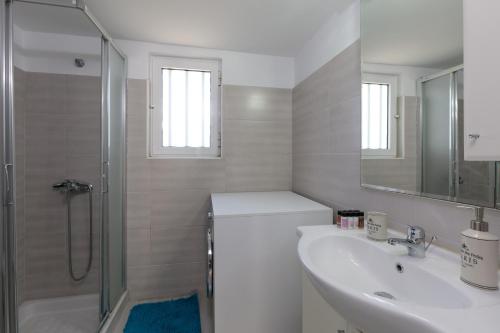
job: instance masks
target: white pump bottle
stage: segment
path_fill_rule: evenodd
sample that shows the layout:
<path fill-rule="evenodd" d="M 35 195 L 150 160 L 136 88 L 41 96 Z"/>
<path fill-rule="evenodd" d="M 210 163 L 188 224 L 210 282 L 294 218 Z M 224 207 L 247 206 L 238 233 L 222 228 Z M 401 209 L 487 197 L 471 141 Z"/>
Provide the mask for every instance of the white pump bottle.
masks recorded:
<path fill-rule="evenodd" d="M 488 232 L 488 223 L 483 220 L 484 214 L 484 208 L 480 207 L 476 207 L 458 206 L 464 208 L 474 209 L 476 218 L 471 221 L 470 228 L 461 233 L 461 280 L 468 284 L 481 289 L 498 290 L 498 262 L 499 238 L 493 234 Z"/>

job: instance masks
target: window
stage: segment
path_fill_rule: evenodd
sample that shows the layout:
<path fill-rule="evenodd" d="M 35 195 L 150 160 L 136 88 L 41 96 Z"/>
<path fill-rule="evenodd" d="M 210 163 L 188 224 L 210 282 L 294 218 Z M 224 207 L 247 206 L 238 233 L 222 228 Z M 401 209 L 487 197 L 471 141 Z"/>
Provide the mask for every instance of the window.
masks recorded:
<path fill-rule="evenodd" d="M 152 56 L 151 61 L 151 111 L 149 121 L 149 157 L 192 157 L 207 158 L 220 156 L 220 83 L 221 77 L 219 60 L 182 58 L 159 56 Z"/>
<path fill-rule="evenodd" d="M 364 74 L 362 86 L 362 154 L 364 158 L 395 158 L 397 150 L 397 77 L 392 75 L 372 74 Z"/>

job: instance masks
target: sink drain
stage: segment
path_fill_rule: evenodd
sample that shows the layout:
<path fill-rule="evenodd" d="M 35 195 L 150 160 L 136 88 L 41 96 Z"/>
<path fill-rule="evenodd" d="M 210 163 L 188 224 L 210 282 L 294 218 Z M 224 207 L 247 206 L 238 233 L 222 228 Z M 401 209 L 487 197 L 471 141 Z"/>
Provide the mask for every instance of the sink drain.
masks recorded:
<path fill-rule="evenodd" d="M 396 299 L 394 296 L 389 293 L 382 291 L 377 291 L 379 292 L 374 292 L 375 295 L 381 297 L 393 300 Z"/>

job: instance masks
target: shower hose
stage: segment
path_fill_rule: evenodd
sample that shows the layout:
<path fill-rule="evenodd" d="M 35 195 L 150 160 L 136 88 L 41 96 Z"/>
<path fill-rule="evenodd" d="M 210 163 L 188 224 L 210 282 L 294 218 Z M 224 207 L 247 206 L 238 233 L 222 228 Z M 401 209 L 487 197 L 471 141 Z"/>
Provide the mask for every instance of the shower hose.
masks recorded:
<path fill-rule="evenodd" d="M 71 202 L 72 194 L 70 190 L 66 191 L 67 220 L 67 231 L 66 238 L 67 236 L 68 256 L 68 267 L 69 273 L 73 281 L 79 282 L 85 279 L 89 273 L 92 265 L 93 255 L 93 227 L 92 200 L 93 188 L 90 184 L 87 191 L 89 196 L 89 239 L 88 244 L 89 250 L 89 254 L 86 268 L 84 273 L 78 276 L 74 271 L 73 267 L 72 242 L 72 227 Z"/>

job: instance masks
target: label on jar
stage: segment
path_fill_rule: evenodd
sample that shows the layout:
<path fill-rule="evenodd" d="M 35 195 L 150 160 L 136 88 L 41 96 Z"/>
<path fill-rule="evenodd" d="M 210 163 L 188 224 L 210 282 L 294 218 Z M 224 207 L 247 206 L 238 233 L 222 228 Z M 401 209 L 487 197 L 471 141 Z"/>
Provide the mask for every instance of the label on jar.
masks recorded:
<path fill-rule="evenodd" d="M 374 239 L 379 240 L 383 240 L 387 238 L 387 223 L 386 216 L 381 216 L 378 215 L 374 216 L 368 216 L 366 226 L 366 232 L 368 237 Z"/>
<path fill-rule="evenodd" d="M 371 233 L 378 233 L 382 226 L 381 224 L 376 222 L 371 218 L 368 219 L 367 230 Z"/>
<path fill-rule="evenodd" d="M 477 265 L 485 259 L 480 255 L 472 252 L 469 248 L 465 242 L 463 242 L 461 248 L 461 257 L 462 267 L 465 268 L 472 268 Z"/>
<path fill-rule="evenodd" d="M 461 279 L 465 282 L 474 286 L 485 289 L 490 289 L 494 290 L 498 289 L 498 240 L 481 239 L 470 237 L 467 235 L 462 235 L 462 243 L 460 247 L 461 263 Z"/>

